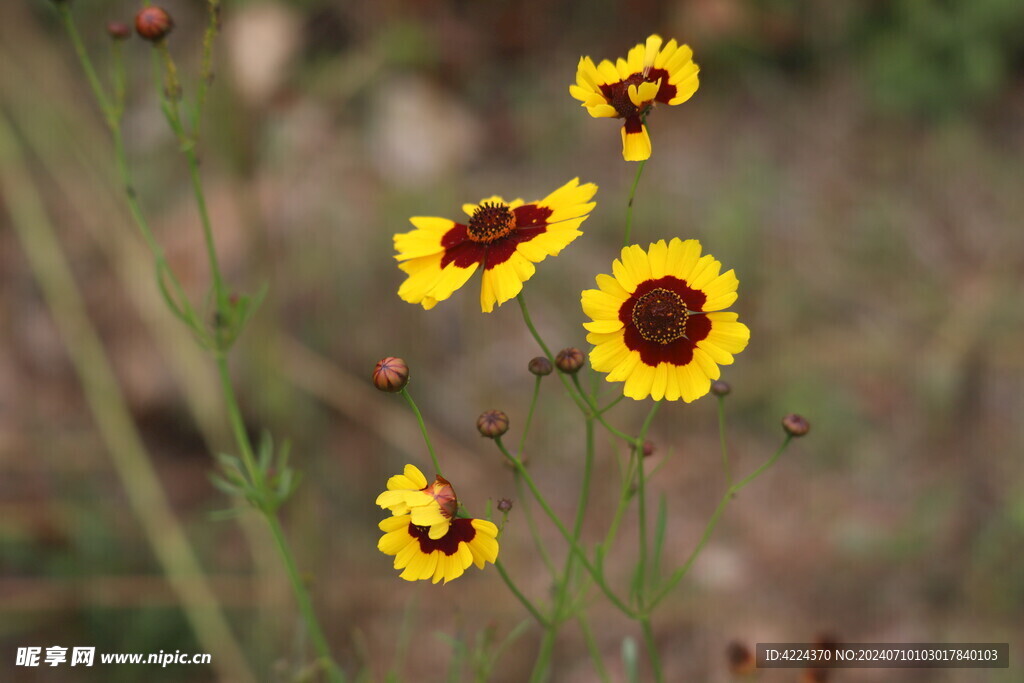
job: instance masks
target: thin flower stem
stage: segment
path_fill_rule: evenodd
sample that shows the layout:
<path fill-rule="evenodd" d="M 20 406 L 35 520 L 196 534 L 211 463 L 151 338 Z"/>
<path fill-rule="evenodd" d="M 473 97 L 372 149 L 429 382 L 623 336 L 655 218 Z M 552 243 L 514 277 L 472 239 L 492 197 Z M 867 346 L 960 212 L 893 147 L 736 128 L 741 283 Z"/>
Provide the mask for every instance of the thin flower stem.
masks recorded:
<path fill-rule="evenodd" d="M 626 220 L 623 247 L 628 247 L 631 243 L 631 233 L 634 201 L 636 190 L 645 166 L 646 160 L 638 162 L 637 172 L 632 185 L 628 199 L 627 206 Z"/>
<path fill-rule="evenodd" d="M 534 388 L 520 440 L 516 454 L 517 458 L 521 457 L 525 444 L 527 436 L 531 426 L 534 413 L 538 400 L 542 377 L 538 375 L 535 378 Z"/>
<path fill-rule="evenodd" d="M 504 566 L 500 561 L 496 561 L 494 564 L 503 581 L 513 594 L 542 627 L 548 628 L 550 623 L 524 594 L 519 589 L 508 574 Z"/>
<path fill-rule="evenodd" d="M 95 97 L 109 125 L 114 112 L 109 100 L 93 66 L 72 18 L 69 3 L 58 3 L 57 8 L 64 26 Z"/>
<path fill-rule="evenodd" d="M 418 407 L 407 388 L 403 387 L 401 393 L 411 408 L 416 418 L 433 463 L 435 470 L 435 474 L 443 476 L 436 453 L 431 441 L 422 415 Z"/>
<path fill-rule="evenodd" d="M 610 683 L 611 680 L 599 648 L 594 637 L 592 630 L 584 612 L 577 614 L 577 621 L 579 625 L 589 654 L 602 683 Z"/>
<path fill-rule="evenodd" d="M 620 402 L 625 398 L 625 394 L 621 394 L 604 407 L 598 410 L 598 415 L 602 415 Z"/>
<path fill-rule="evenodd" d="M 530 501 L 525 495 L 521 478 L 518 471 L 513 471 L 514 484 L 516 488 L 516 493 L 523 511 L 529 531 L 539 554 L 552 577 L 558 576 L 550 555 L 539 533 L 535 518 L 534 518 Z"/>
<path fill-rule="evenodd" d="M 329 645 L 320 626 L 307 588 L 300 576 L 291 550 L 285 536 L 278 517 L 274 514 L 265 513 L 265 517 L 281 557 L 284 562 L 287 574 L 314 647 L 327 674 L 329 680 L 333 683 L 341 683 L 346 679 L 331 654 Z"/>
<path fill-rule="evenodd" d="M 549 361 L 555 366 L 555 358 L 549 348 L 543 340 L 533 323 L 530 315 L 522 291 L 517 296 L 517 301 L 519 304 L 525 324 Z M 555 373 L 559 378 L 566 390 L 582 412 L 586 413 L 588 409 L 585 398 L 582 398 L 573 391 L 565 374 L 558 370 L 556 365 Z"/>
<path fill-rule="evenodd" d="M 202 114 L 205 107 L 207 90 L 213 79 L 213 44 L 219 29 L 220 0 L 208 0 L 208 20 L 203 41 L 200 77 L 197 90 L 195 103 L 192 114 L 192 133 L 197 143 L 200 136 Z"/>
<path fill-rule="evenodd" d="M 557 633 L 557 628 L 553 628 L 549 626 L 545 631 L 531 675 L 529 679 L 530 683 L 541 683 L 546 680 L 549 668 L 555 640 Z"/>
<path fill-rule="evenodd" d="M 725 397 L 720 395 L 717 398 L 717 409 L 719 428 L 720 443 L 724 473 L 725 473 L 727 487 L 731 487 L 733 482 L 726 439 L 726 421 L 724 407 Z"/>
<path fill-rule="evenodd" d="M 603 542 L 599 547 L 600 558 L 606 556 L 617 534 L 623 516 L 629 502 L 631 485 L 635 476 L 634 469 L 635 465 L 634 461 L 631 457 L 626 472 L 622 479 L 622 484 L 618 503 L 611 524 Z"/>
<path fill-rule="evenodd" d="M 179 599 L 181 610 L 198 641 L 209 651 L 219 653 L 215 668 L 224 680 L 252 681 L 253 675 L 190 542 L 167 497 L 131 414 L 98 332 L 90 320 L 70 266 L 37 187 L 28 173 L 20 143 L 0 110 L 0 204 L 10 215 L 10 223 L 25 252 L 26 259 L 47 303 L 81 385 L 83 393 L 131 509 L 138 521 L 168 582 Z"/>
<path fill-rule="evenodd" d="M 787 435 L 781 445 L 770 458 L 752 473 L 737 483 L 730 486 L 720 500 L 698 543 L 685 563 L 675 571 L 668 581 L 645 607 L 644 613 L 649 614 L 676 586 L 686 575 L 710 538 L 719 520 L 728 504 L 738 492 L 758 478 L 765 471 L 773 465 L 785 450 L 792 439 L 792 435 Z"/>
<path fill-rule="evenodd" d="M 656 643 L 648 614 L 640 619 L 649 658 L 656 683 L 662 683 L 664 678 Z"/>
<path fill-rule="evenodd" d="M 510 453 L 499 438 L 493 439 L 501 452 L 520 473 L 538 503 L 569 545 L 571 552 L 575 554 L 584 567 L 593 578 L 595 582 L 612 604 L 630 618 L 635 618 L 636 612 L 624 603 L 607 585 L 600 571 L 596 569 L 587 557 L 585 552 L 574 540 L 572 536 L 544 498 L 532 478 L 519 460 Z"/>
<path fill-rule="evenodd" d="M 638 499 L 639 554 L 635 580 L 635 593 L 638 604 L 642 610 L 647 580 L 648 532 L 646 514 L 646 478 L 643 465 L 643 445 L 650 426 L 662 403 L 658 400 L 652 407 L 644 421 L 639 435 L 633 448 L 633 456 L 636 461 L 637 493 Z"/>

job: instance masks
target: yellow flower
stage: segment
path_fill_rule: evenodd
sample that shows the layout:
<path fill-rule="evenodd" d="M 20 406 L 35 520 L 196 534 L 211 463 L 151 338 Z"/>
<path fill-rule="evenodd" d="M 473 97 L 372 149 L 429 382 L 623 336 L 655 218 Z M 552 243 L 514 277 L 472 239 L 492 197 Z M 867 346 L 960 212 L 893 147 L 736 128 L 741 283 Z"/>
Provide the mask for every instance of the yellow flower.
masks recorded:
<path fill-rule="evenodd" d="M 508 202 L 498 196 L 487 198 L 476 204 L 466 204 L 462 208 L 469 217 L 466 223 L 435 217 L 412 217 L 413 231 L 395 235 L 394 242 L 399 268 L 409 275 L 397 292 L 404 301 L 421 305 L 429 310 L 459 289 L 478 269 L 482 271 L 481 308 L 486 312 L 516 296 L 535 271 L 534 264 L 557 254 L 582 233 L 579 228 L 595 205 L 591 200 L 597 189 L 593 184 L 580 185 L 578 179 L 574 179 L 543 199 L 528 203 L 518 199 Z"/>
<path fill-rule="evenodd" d="M 678 105 L 688 100 L 698 90 L 698 67 L 692 60 L 692 51 L 688 45 L 678 45 L 674 38 L 662 47 L 662 37 L 652 34 L 644 44 L 638 44 L 630 50 L 626 59 L 619 58 L 614 64 L 608 59 L 595 66 L 590 57 L 581 57 L 577 72 L 577 83 L 569 87 L 570 94 L 586 108 L 592 117 L 623 118 L 624 124 L 622 130 L 623 156 L 626 161 L 643 161 L 651 156 L 651 142 L 644 121 L 655 103 Z"/>
<path fill-rule="evenodd" d="M 674 237 L 668 244 L 663 240 L 651 244 L 646 252 L 637 244 L 622 249 L 621 258 L 613 262 L 613 275 L 602 274 L 595 277 L 599 289 L 583 291 L 581 300 L 584 311 L 592 320 L 583 325 L 589 332 L 587 339 L 594 347 L 590 354 L 591 365 L 595 370 L 608 373 L 607 382 L 624 381 L 624 395 L 637 400 L 645 398 L 692 401 L 708 393 L 711 381 L 719 378 L 719 365 L 732 364 L 734 355 L 746 348 L 750 332 L 735 313 L 722 311 L 736 302 L 738 282 L 733 270 L 720 274 L 721 263 L 709 255 L 701 256 L 701 244 L 695 239 L 684 241 Z"/>
<path fill-rule="evenodd" d="M 497 559 L 499 548 L 497 540 L 498 529 L 492 522 L 480 519 L 457 518 L 453 520 L 445 535 L 436 539 L 430 537 L 426 528 L 413 523 L 411 516 L 407 514 L 387 518 L 379 523 L 380 530 L 385 532 L 378 542 L 378 549 L 386 555 L 395 556 L 394 568 L 404 570 L 399 576 L 407 581 L 430 580 L 435 584 L 443 579 L 445 583 L 461 576 L 472 563 L 482 570 L 487 562 L 494 563 Z"/>
<path fill-rule="evenodd" d="M 394 516 L 409 515 L 414 524 L 428 529 L 429 538 L 438 539 L 446 534 L 458 507 L 457 497 L 450 483 L 438 474 L 434 483 L 429 485 L 423 473 L 410 463 L 404 469 L 404 473 L 390 477 L 387 483 L 387 490 L 378 496 L 376 504 L 391 511 Z"/>

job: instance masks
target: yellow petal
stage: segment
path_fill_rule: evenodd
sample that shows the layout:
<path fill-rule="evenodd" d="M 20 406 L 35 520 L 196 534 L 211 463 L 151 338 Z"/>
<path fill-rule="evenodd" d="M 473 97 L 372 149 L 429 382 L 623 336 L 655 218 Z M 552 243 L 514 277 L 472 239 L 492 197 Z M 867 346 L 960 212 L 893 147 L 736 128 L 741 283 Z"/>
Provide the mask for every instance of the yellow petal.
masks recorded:
<path fill-rule="evenodd" d="M 660 81 L 655 82 L 645 82 L 640 84 L 638 88 L 638 98 L 640 101 L 637 106 L 654 100 L 660 88 Z"/>
<path fill-rule="evenodd" d="M 600 290 L 615 297 L 623 302 L 629 298 L 631 292 L 627 292 L 615 277 L 607 274 L 598 274 L 595 278 L 596 283 Z"/>
<path fill-rule="evenodd" d="M 664 68 L 665 63 L 674 55 L 677 49 L 677 42 L 675 39 L 671 39 L 661 50 L 655 59 L 653 64 L 655 68 Z"/>
<path fill-rule="evenodd" d="M 648 256 L 650 276 L 653 279 L 658 279 L 670 274 L 666 268 L 668 257 L 668 246 L 664 240 L 660 240 L 657 242 L 651 243 L 648 252 Z"/>
<path fill-rule="evenodd" d="M 616 61 L 615 66 L 620 79 L 621 80 L 626 80 L 632 73 L 626 60 L 622 58 L 618 58 Z"/>
<path fill-rule="evenodd" d="M 656 58 L 658 57 L 659 51 L 662 44 L 662 39 L 658 34 L 653 34 L 647 38 L 644 48 L 643 59 L 643 69 L 648 70 L 655 65 Z"/>
<path fill-rule="evenodd" d="M 650 395 L 655 376 L 655 369 L 641 361 L 633 370 L 625 382 L 623 391 L 626 396 L 638 400 L 646 399 Z"/>
<path fill-rule="evenodd" d="M 630 99 L 635 106 L 639 107 L 643 104 L 644 100 L 641 99 L 636 84 L 630 84 L 627 89 L 627 93 Z"/>
<path fill-rule="evenodd" d="M 652 149 L 651 142 L 646 125 L 642 125 L 641 131 L 634 133 L 627 133 L 624 125 L 621 129 L 621 134 L 623 146 L 623 158 L 627 161 L 642 161 L 650 158 Z"/>
<path fill-rule="evenodd" d="M 623 381 L 629 377 L 637 366 L 642 363 L 639 352 L 635 351 L 631 351 L 621 363 L 609 372 L 606 380 L 610 382 Z"/>
<path fill-rule="evenodd" d="M 651 398 L 656 401 L 662 400 L 665 396 L 668 380 L 668 376 L 670 368 L 667 363 L 663 362 L 656 367 L 653 382 L 651 388 Z"/>
<path fill-rule="evenodd" d="M 628 76 L 642 71 L 644 67 L 645 52 L 645 48 L 643 44 L 638 44 L 628 51 L 627 58 L 627 67 L 629 71 Z"/>
<path fill-rule="evenodd" d="M 648 280 L 652 278 L 651 268 L 647 253 L 638 245 L 631 245 L 622 249 L 621 256 L 623 264 L 626 268 L 631 278 L 638 283 Z"/>
<path fill-rule="evenodd" d="M 590 106 L 585 107 L 589 115 L 594 118 L 614 118 L 617 116 L 617 112 L 614 107 L 606 103 L 601 103 Z"/>
<path fill-rule="evenodd" d="M 626 360 L 629 355 L 630 351 L 623 341 L 623 336 L 620 332 L 615 338 L 595 346 L 589 356 L 591 365 L 594 370 L 600 372 L 609 372 Z"/>
<path fill-rule="evenodd" d="M 621 80 L 618 72 L 614 64 L 608 60 L 603 60 L 597 65 L 597 70 L 600 78 L 599 85 L 616 83 Z"/>

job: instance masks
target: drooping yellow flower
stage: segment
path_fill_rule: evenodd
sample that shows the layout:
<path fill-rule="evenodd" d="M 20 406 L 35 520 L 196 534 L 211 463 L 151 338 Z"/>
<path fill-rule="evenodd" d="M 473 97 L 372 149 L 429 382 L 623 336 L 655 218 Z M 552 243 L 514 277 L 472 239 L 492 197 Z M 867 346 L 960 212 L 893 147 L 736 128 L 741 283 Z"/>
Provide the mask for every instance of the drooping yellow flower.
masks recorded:
<path fill-rule="evenodd" d="M 624 118 L 622 130 L 623 156 L 626 161 L 643 161 L 651 156 L 651 143 L 645 122 L 646 117 L 656 103 L 678 105 L 688 100 L 699 89 L 698 67 L 692 60 L 692 51 L 688 45 L 678 45 L 674 38 L 662 47 L 662 37 L 652 34 L 644 44 L 638 44 L 630 50 L 626 59 L 620 58 L 614 63 L 606 59 L 595 65 L 591 57 L 582 57 L 578 65 L 576 84 L 569 87 L 570 94 L 582 103 L 592 117 Z"/>
<path fill-rule="evenodd" d="M 431 580 L 435 584 L 443 579 L 445 583 L 461 576 L 472 563 L 482 570 L 487 562 L 494 563 L 497 559 L 499 548 L 497 539 L 498 529 L 492 522 L 480 519 L 459 518 L 452 520 L 445 535 L 436 539 L 430 537 L 426 528 L 413 523 L 410 514 L 388 517 L 379 523 L 380 530 L 385 532 L 378 542 L 378 549 L 386 555 L 395 556 L 394 567 L 403 570 L 399 577 L 408 581 Z"/>
<path fill-rule="evenodd" d="M 695 239 L 683 241 L 675 237 L 668 244 L 663 240 L 651 244 L 646 252 L 638 244 L 623 248 L 620 259 L 613 261 L 613 275 L 602 274 L 595 277 L 599 289 L 584 290 L 581 301 L 584 311 L 592 320 L 583 325 L 589 332 L 587 339 L 594 347 L 589 356 L 594 370 L 607 373 L 607 382 L 624 382 L 624 395 L 637 400 L 645 398 L 692 401 L 708 393 L 711 381 L 720 378 L 719 365 L 732 364 L 734 355 L 746 348 L 750 332 L 735 313 L 722 311 L 736 302 L 738 282 L 733 270 L 720 274 L 721 263 L 709 255 L 701 256 L 701 244 Z"/>
<path fill-rule="evenodd" d="M 482 271 L 481 308 L 486 312 L 516 296 L 535 271 L 534 264 L 557 254 L 582 233 L 579 228 L 595 205 L 591 200 L 598 188 L 593 184 L 579 184 L 578 177 L 540 200 L 527 203 L 520 199 L 507 202 L 500 196 L 489 197 L 476 204 L 466 204 L 462 208 L 469 217 L 465 224 L 439 217 L 412 217 L 413 231 L 394 235 L 394 242 L 400 269 L 409 275 L 397 291 L 401 298 L 429 310 L 463 286 L 478 269 Z"/>
<path fill-rule="evenodd" d="M 405 466 L 403 474 L 390 477 L 387 483 L 387 490 L 378 496 L 376 504 L 391 511 L 393 515 L 410 515 L 413 524 L 427 528 L 430 539 L 442 538 L 447 532 L 458 506 L 457 498 L 450 483 L 438 474 L 434 483 L 428 485 L 426 478 L 420 470 L 409 463 Z"/>

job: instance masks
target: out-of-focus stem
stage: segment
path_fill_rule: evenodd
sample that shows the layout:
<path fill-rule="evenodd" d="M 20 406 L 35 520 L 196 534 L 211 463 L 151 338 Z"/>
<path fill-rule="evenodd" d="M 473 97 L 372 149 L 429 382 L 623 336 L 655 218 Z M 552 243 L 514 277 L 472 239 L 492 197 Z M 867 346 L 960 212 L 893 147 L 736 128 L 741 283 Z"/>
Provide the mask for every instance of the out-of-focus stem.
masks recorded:
<path fill-rule="evenodd" d="M 42 289 L 82 385 L 86 400 L 108 447 L 114 467 L 123 483 L 129 502 L 142 527 L 169 582 L 181 600 L 182 608 L 199 641 L 207 651 L 217 654 L 214 664 L 226 680 L 253 681 L 253 677 L 182 528 L 172 510 L 134 424 L 97 332 L 88 318 L 71 271 L 35 186 L 28 178 L 18 143 L 5 118 L 0 115 L 0 189 L 29 263 Z"/>

